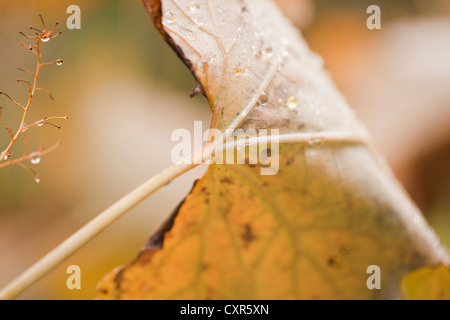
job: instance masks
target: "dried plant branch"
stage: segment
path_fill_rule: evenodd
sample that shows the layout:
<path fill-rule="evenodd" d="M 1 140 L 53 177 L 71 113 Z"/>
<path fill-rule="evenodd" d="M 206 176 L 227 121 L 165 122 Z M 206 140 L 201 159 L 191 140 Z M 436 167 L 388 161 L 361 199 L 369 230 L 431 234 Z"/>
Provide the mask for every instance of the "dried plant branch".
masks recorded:
<path fill-rule="evenodd" d="M 14 135 L 11 129 L 3 122 L 1 114 L 2 112 L 3 107 L 0 106 L 0 123 L 5 129 L 9 134 L 12 140 L 14 137 Z"/>
<path fill-rule="evenodd" d="M 203 163 L 207 163 L 214 157 L 213 154 L 224 150 L 237 148 L 245 146 L 248 142 L 243 139 L 236 144 L 232 143 L 225 144 L 221 141 L 210 143 L 205 146 L 185 159 L 167 168 L 151 178 L 130 192 L 98 215 L 24 272 L 6 286 L 0 290 L 0 299 L 13 299 L 23 292 L 50 271 L 70 256 L 93 238 L 148 197 L 174 179 L 193 168 Z M 276 141 L 281 142 L 296 142 L 309 144 L 313 141 L 323 141 L 355 144 L 371 145 L 365 136 L 358 137 L 351 133 L 345 134 L 341 132 L 324 132 L 322 133 L 298 133 L 278 136 Z M 268 139 L 268 142 L 272 143 L 272 136 L 260 138 L 263 139 Z M 258 143 L 259 136 L 253 143 Z"/>
<path fill-rule="evenodd" d="M 48 94 L 53 101 L 53 97 L 49 91 L 45 89 L 37 87 L 37 83 L 40 72 L 43 67 L 54 64 L 58 65 L 62 65 L 63 61 L 60 59 L 50 62 L 42 62 L 41 49 L 41 42 L 46 42 L 59 36 L 62 33 L 52 34 L 59 22 L 56 22 L 52 29 L 48 30 L 41 14 L 39 16 L 43 26 L 42 30 L 33 27 L 29 27 L 30 30 L 36 31 L 36 36 L 31 36 L 27 35 L 21 31 L 19 33 L 28 39 L 32 39 L 36 41 L 36 45 L 31 45 L 23 43 L 20 44 L 36 55 L 36 69 L 34 73 L 21 68 L 18 69 L 32 76 L 32 82 L 22 79 L 17 79 L 17 82 L 28 84 L 28 99 L 25 106 L 12 98 L 6 92 L 0 92 L 0 95 L 3 95 L 22 110 L 22 115 L 21 120 L 15 133 L 0 119 L 2 125 L 8 132 L 11 138 L 9 143 L 6 147 L 0 154 L 0 168 L 12 165 L 19 165 L 34 174 L 36 183 L 40 181 L 39 176 L 22 162 L 29 160 L 33 163 L 38 163 L 37 159 L 59 147 L 60 142 L 47 149 L 41 148 L 37 151 L 27 155 L 25 144 L 23 155 L 17 158 L 11 159 L 13 147 L 17 141 L 24 133 L 32 127 L 39 127 L 45 124 L 51 125 L 57 128 L 61 127 L 48 121 L 52 119 L 68 119 L 68 116 L 60 117 L 45 117 L 37 121 L 30 125 L 25 124 L 26 119 L 34 98 L 36 91 L 42 91 Z"/>
<path fill-rule="evenodd" d="M 23 273 L 0 291 L 0 299 L 11 299 L 16 297 L 47 273 L 102 231 L 149 196 L 172 180 L 187 171 L 195 167 L 212 159 L 213 150 L 217 153 L 220 149 L 235 148 L 243 147 L 247 143 L 244 139 L 240 144 L 222 145 L 223 141 L 218 141 L 218 143 L 210 143 L 186 159 L 171 166 L 161 172 L 133 190 L 101 213 L 71 236 Z M 277 142 L 295 142 L 309 144 L 328 142 L 348 143 L 353 144 L 370 145 L 365 136 L 360 136 L 353 133 L 347 133 L 331 131 L 330 132 L 285 134 L 277 137 Z M 242 122 L 254 106 L 255 101 L 251 101 L 245 108 L 244 116 L 238 117 L 235 121 L 230 124 L 230 128 L 237 128 Z M 275 69 L 272 68 L 266 80 L 260 90 L 264 89 L 265 84 L 270 80 L 269 78 Z M 35 123 L 25 127 L 30 127 L 37 124 Z M 32 89 L 37 90 L 35 86 Z"/>

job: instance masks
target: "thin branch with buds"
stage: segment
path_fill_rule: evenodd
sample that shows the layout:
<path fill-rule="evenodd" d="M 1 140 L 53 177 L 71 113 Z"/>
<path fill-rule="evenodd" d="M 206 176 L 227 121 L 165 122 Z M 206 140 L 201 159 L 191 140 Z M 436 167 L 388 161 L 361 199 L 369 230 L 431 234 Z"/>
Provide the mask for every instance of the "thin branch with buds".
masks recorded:
<path fill-rule="evenodd" d="M 0 154 L 0 168 L 12 165 L 18 165 L 24 168 L 33 174 L 36 182 L 40 181 L 39 175 L 24 163 L 27 159 L 34 163 L 38 163 L 37 159 L 46 154 L 56 149 L 62 143 L 58 142 L 51 147 L 46 149 L 40 148 L 38 150 L 28 154 L 26 152 L 26 138 L 24 133 L 33 127 L 40 127 L 45 124 L 53 126 L 59 129 L 59 126 L 49 121 L 55 119 L 63 119 L 67 120 L 68 116 L 56 117 L 45 117 L 29 125 L 25 122 L 33 100 L 36 91 L 46 92 L 53 101 L 53 97 L 49 91 L 45 89 L 37 87 L 38 77 L 42 68 L 46 66 L 54 64 L 58 65 L 62 65 L 63 61 L 60 59 L 50 62 L 42 62 L 41 50 L 40 46 L 42 42 L 46 42 L 59 36 L 61 32 L 53 34 L 59 22 L 56 22 L 52 29 L 48 30 L 41 14 L 39 16 L 43 26 L 42 30 L 32 27 L 28 28 L 37 32 L 34 36 L 27 35 L 21 31 L 19 33 L 28 39 L 32 39 L 36 41 L 36 45 L 30 45 L 23 43 L 20 44 L 37 56 L 36 69 L 34 73 L 30 71 L 20 68 L 18 69 L 32 76 L 32 82 L 22 79 L 17 79 L 17 83 L 25 83 L 28 87 L 28 99 L 27 104 L 23 105 L 12 98 L 5 92 L 0 92 L 5 97 L 21 109 L 22 113 L 21 121 L 15 133 L 3 122 L 1 115 L 2 108 L 0 106 L 0 123 L 8 133 L 11 139 L 7 146 Z M 24 152 L 22 156 L 16 158 L 12 158 L 13 153 L 12 149 L 21 136 L 24 138 Z"/>

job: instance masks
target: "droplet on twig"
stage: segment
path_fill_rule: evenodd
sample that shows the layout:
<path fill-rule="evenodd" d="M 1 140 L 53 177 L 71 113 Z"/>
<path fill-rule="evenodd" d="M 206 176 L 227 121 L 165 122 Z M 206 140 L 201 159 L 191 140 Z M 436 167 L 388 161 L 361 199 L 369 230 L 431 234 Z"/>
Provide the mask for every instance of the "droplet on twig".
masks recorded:
<path fill-rule="evenodd" d="M 323 137 L 312 137 L 308 140 L 308 144 L 312 146 L 322 146 L 324 144 L 325 140 Z"/>
<path fill-rule="evenodd" d="M 23 126 L 21 130 L 21 132 L 25 132 L 29 129 L 28 125 L 24 122 L 23 121 Z"/>
<path fill-rule="evenodd" d="M 39 156 L 35 156 L 31 158 L 30 161 L 32 164 L 39 164 L 41 161 L 41 157 Z"/>
<path fill-rule="evenodd" d="M 268 96 L 264 93 L 263 93 L 259 96 L 258 103 L 261 105 L 265 105 L 268 101 Z"/>

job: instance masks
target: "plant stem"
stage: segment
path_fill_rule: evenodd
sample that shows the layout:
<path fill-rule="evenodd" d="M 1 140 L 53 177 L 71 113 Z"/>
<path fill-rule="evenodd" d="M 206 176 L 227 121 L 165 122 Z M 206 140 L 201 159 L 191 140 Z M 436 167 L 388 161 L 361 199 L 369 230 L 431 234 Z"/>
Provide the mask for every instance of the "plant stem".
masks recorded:
<path fill-rule="evenodd" d="M 36 47 L 37 63 L 36 70 L 33 76 L 33 83 L 29 94 L 29 98 L 23 112 L 20 125 L 16 133 L 5 150 L 1 154 L 0 161 L 4 160 L 4 156 L 8 154 L 11 149 L 22 133 L 22 130 L 29 110 L 36 90 L 39 73 L 42 66 L 41 62 L 40 45 L 40 38 L 37 38 Z"/>
<path fill-rule="evenodd" d="M 211 159 L 211 153 L 214 149 L 216 154 L 227 149 L 245 146 L 246 140 L 239 140 L 236 145 L 233 143 L 224 144 L 220 141 L 208 144 L 200 150 L 189 156 L 184 160 L 167 168 L 138 187 L 126 195 L 93 219 L 32 266 L 20 275 L 6 286 L 0 290 L 0 299 L 13 299 L 19 295 L 88 242 L 106 228 L 149 196 L 175 178 L 187 171 Z M 313 139 L 319 139 L 330 142 L 341 142 L 361 144 L 367 144 L 367 137 L 355 135 L 351 133 L 335 132 L 320 132 L 316 133 L 302 133 L 284 134 L 276 137 L 276 143 L 308 143 Z M 273 141 L 274 136 L 263 137 L 263 139 L 268 138 L 269 143 Z M 258 143 L 260 138 L 255 138 L 252 143 Z"/>
<path fill-rule="evenodd" d="M 20 275 L 6 286 L 0 290 L 0 299 L 13 299 L 32 285 L 89 241 L 106 228 L 134 207 L 160 188 L 181 174 L 196 166 L 196 164 L 187 164 L 179 163 L 171 166 L 150 179 L 129 193 L 93 219 L 58 246 Z"/>

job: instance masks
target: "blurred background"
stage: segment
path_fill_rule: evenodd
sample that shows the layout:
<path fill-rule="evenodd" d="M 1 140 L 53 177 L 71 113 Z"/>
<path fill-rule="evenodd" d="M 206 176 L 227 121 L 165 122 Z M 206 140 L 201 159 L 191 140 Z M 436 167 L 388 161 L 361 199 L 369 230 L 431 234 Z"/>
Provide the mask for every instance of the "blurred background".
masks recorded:
<path fill-rule="evenodd" d="M 27 86 L 16 82 L 15 78 L 28 78 L 16 68 L 35 69 L 35 56 L 19 45 L 25 40 L 17 31 L 27 31 L 29 25 L 41 27 L 37 12 L 42 12 L 47 25 L 52 26 L 58 19 L 62 36 L 43 44 L 43 61 L 64 59 L 63 67 L 54 65 L 44 68 L 39 80 L 39 86 L 52 91 L 54 102 L 41 92 L 36 95 L 29 117 L 30 123 L 46 116 L 69 115 L 69 120 L 56 122 L 63 127 L 59 130 L 51 126 L 31 129 L 27 136 L 30 151 L 62 141 L 61 147 L 42 158 L 41 163 L 31 166 L 41 177 L 41 183 L 35 183 L 29 172 L 17 166 L 0 169 L 0 286 L 4 285 L 115 201 L 135 187 L 170 164 L 170 151 L 176 143 L 170 141 L 171 132 L 178 127 L 192 131 L 195 119 L 209 123 L 210 110 L 204 97 L 189 98 L 189 91 L 196 85 L 193 77 L 159 36 L 138 0 L 59 1 L 41 0 L 0 1 L 0 89 L 23 103 L 27 98 Z M 312 50 L 320 54 L 336 84 L 368 128 L 378 148 L 444 242 L 450 247 L 450 4 L 448 0 L 371 0 L 277 0 L 278 5 L 302 32 Z M 194 180 L 202 175 L 206 168 L 200 167 L 184 175 L 153 195 L 93 240 L 22 295 L 20 299 L 92 299 L 97 282 L 115 267 L 133 259 L 152 232 L 188 193 Z M 82 290 L 67 290 L 65 269 L 72 264 L 80 265 Z M 0 97 L 5 122 L 15 129 L 21 114 L 6 98 Z M 381 30 L 368 30 L 366 8 L 373 3 L 381 7 Z M 66 7 L 76 3 L 81 9 L 81 30 L 68 30 Z M 0 131 L 0 150 L 10 139 L 6 131 Z M 20 143 L 14 152 L 21 154 Z"/>

